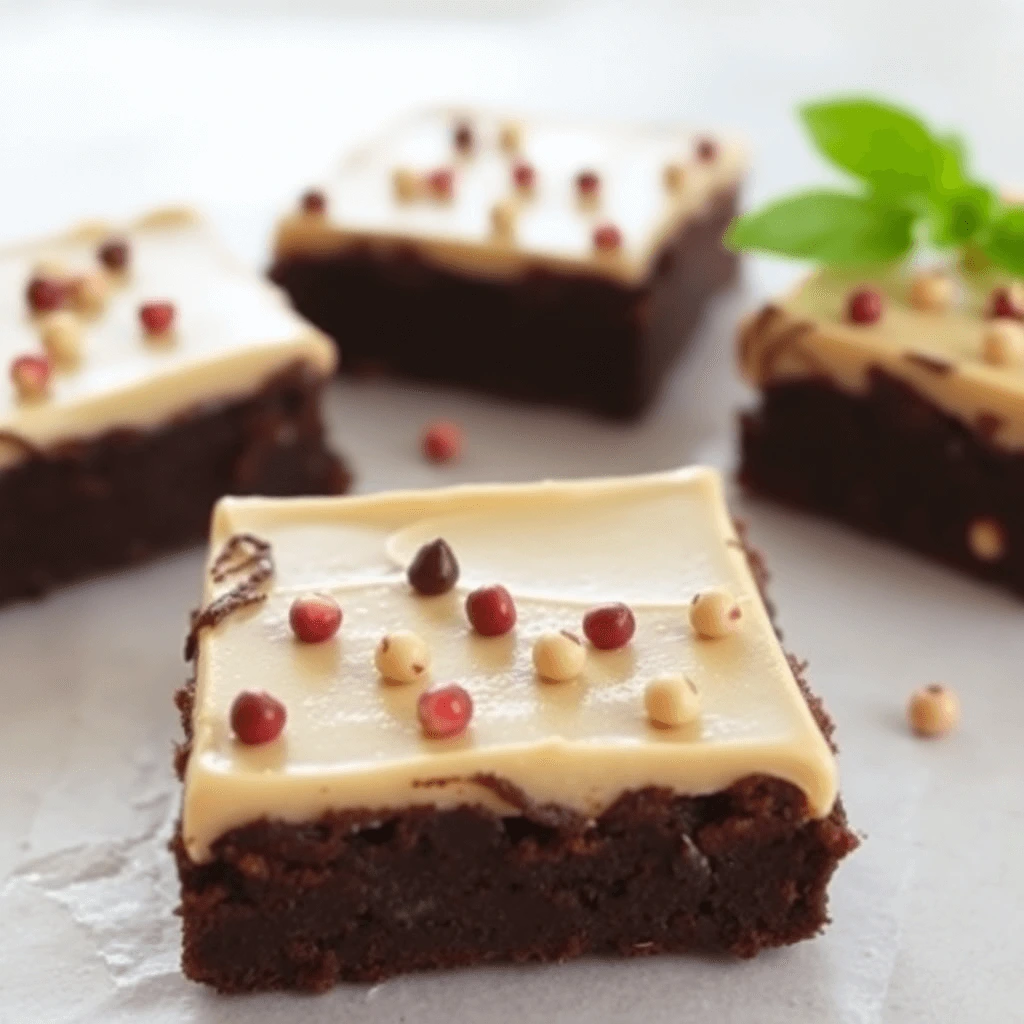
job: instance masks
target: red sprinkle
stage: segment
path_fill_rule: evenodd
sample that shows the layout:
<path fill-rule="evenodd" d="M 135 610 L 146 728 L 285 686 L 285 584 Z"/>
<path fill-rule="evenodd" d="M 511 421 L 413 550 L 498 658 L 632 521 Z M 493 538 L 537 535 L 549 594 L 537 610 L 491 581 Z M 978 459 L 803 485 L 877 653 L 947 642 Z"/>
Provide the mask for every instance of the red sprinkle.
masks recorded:
<path fill-rule="evenodd" d="M 717 158 L 719 151 L 718 144 L 712 139 L 706 137 L 702 137 L 697 141 L 695 149 L 697 159 L 701 162 L 712 162 Z"/>
<path fill-rule="evenodd" d="M 871 324 L 877 322 L 883 314 L 883 298 L 879 291 L 869 288 L 862 288 L 851 293 L 848 300 L 847 313 L 849 321 L 856 324 Z"/>
<path fill-rule="evenodd" d="M 130 250 L 129 243 L 124 238 L 109 238 L 100 245 L 97 251 L 97 256 L 101 264 L 108 269 L 115 272 L 123 271 L 128 265 L 130 258 Z"/>
<path fill-rule="evenodd" d="M 524 161 L 519 161 L 514 164 L 512 171 L 512 177 L 514 185 L 519 189 L 524 190 L 528 190 L 533 188 L 536 180 L 536 173 L 533 165 Z"/>
<path fill-rule="evenodd" d="M 466 602 L 466 611 L 468 619 L 475 630 L 483 636 L 492 637 L 506 634 L 515 626 L 517 619 L 516 608 L 512 596 L 504 586 L 492 585 L 472 591 L 468 596 Z"/>
<path fill-rule="evenodd" d="M 593 243 L 596 249 L 603 251 L 614 251 L 620 248 L 622 243 L 622 237 L 620 229 L 612 224 L 601 224 L 596 227 L 593 234 Z"/>
<path fill-rule="evenodd" d="M 583 619 L 583 631 L 593 646 L 601 650 L 612 650 L 621 648 L 628 644 L 634 635 L 636 626 L 634 614 L 630 608 L 622 602 L 588 610 Z"/>
<path fill-rule="evenodd" d="M 257 745 L 270 742 L 278 738 L 284 728 L 287 716 L 286 708 L 280 701 L 266 692 L 242 691 L 234 700 L 230 713 L 231 728 L 240 742 L 249 745 Z"/>
<path fill-rule="evenodd" d="M 305 192 L 302 196 L 300 202 L 301 209 L 304 213 L 312 215 L 321 215 L 325 213 L 327 208 L 327 199 L 323 192 L 313 189 Z"/>
<path fill-rule="evenodd" d="M 429 689 L 420 695 L 417 705 L 418 716 L 423 732 L 427 737 L 438 739 L 457 736 L 465 730 L 472 716 L 473 703 L 469 694 L 463 687 L 453 683 Z"/>
<path fill-rule="evenodd" d="M 66 282 L 54 278 L 44 277 L 34 277 L 29 281 L 26 291 L 26 297 L 29 307 L 35 312 L 49 312 L 60 308 L 65 305 L 69 297 L 69 290 Z"/>
<path fill-rule="evenodd" d="M 421 443 L 423 454 L 429 461 L 439 464 L 447 463 L 458 459 L 462 452 L 463 444 L 463 435 L 461 427 L 455 422 L 447 420 L 437 420 L 428 425 L 423 433 Z"/>
<path fill-rule="evenodd" d="M 458 121 L 454 127 L 453 132 L 453 144 L 457 151 L 464 153 L 471 151 L 474 145 L 474 135 L 471 125 L 466 121 Z"/>
<path fill-rule="evenodd" d="M 1024 319 L 1024 306 L 1013 289 L 1006 287 L 998 287 L 992 290 L 990 298 L 989 315 L 993 318 L 1001 318 Z"/>
<path fill-rule="evenodd" d="M 45 356 L 33 355 L 25 355 L 14 358 L 10 366 L 10 377 L 21 397 L 42 397 L 47 392 L 52 371 L 51 361 Z"/>
<path fill-rule="evenodd" d="M 600 186 L 600 180 L 598 174 L 592 170 L 584 170 L 579 173 L 576 180 L 577 188 L 581 196 L 586 197 L 591 197 L 597 194 Z"/>
<path fill-rule="evenodd" d="M 454 192 L 454 176 L 451 168 L 443 167 L 430 171 L 426 177 L 427 187 L 436 198 L 450 199 Z"/>
<path fill-rule="evenodd" d="M 175 309 L 174 304 L 168 301 L 153 301 L 142 304 L 139 308 L 139 317 L 143 328 L 147 334 L 154 335 L 162 334 L 170 330 L 175 318 Z"/>
<path fill-rule="evenodd" d="M 309 594 L 296 599 L 290 608 L 289 619 L 292 630 L 301 642 L 311 644 L 321 643 L 330 639 L 337 633 L 343 618 L 342 609 L 331 596 L 323 594 Z"/>

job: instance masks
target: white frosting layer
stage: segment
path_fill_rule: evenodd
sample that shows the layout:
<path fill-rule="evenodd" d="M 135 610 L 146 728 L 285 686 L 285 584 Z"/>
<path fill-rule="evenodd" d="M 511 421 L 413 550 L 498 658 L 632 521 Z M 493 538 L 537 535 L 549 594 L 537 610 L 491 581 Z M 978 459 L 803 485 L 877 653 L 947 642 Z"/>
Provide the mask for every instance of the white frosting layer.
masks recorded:
<path fill-rule="evenodd" d="M 490 790 L 465 780 L 477 773 L 493 773 L 520 787 L 531 800 L 598 814 L 624 791 L 654 785 L 693 795 L 717 791 L 754 772 L 788 779 L 806 792 L 812 815 L 825 816 L 836 799 L 835 762 L 799 690 L 764 608 L 724 503 L 718 473 L 693 469 L 649 477 L 511 486 L 483 486 L 338 499 L 224 499 L 215 512 L 210 557 L 235 533 L 251 532 L 270 542 L 277 567 L 265 603 L 237 611 L 200 635 L 192 746 L 185 782 L 183 833 L 189 854 L 202 861 L 220 834 L 263 817 L 301 823 L 332 809 L 386 809 L 418 804 L 476 804 L 516 813 Z M 425 740 L 417 723 L 416 700 L 426 683 L 398 686 L 382 682 L 374 667 L 374 647 L 385 633 L 409 628 L 423 637 L 432 650 L 432 682 L 457 681 L 471 693 L 476 708 L 468 733 L 454 740 Z M 630 646 L 614 653 L 589 649 L 582 677 L 562 685 L 538 682 L 531 660 L 531 643 L 542 631 L 580 628 L 583 613 L 594 604 L 618 600 L 631 604 L 638 628 Z M 246 747 L 231 737 L 229 707 L 241 689 L 265 689 L 286 703 L 289 721 L 280 739 L 261 747 Z M 693 679 L 701 695 L 702 717 L 676 729 L 655 729 L 645 717 L 643 694 L 650 679 L 680 672 Z M 441 533 L 461 561 L 461 578 L 455 591 L 436 599 L 416 596 L 405 581 L 404 568 L 421 543 Z M 512 634 L 488 640 L 470 631 L 462 606 L 470 588 L 501 581 L 515 596 L 519 618 Z M 296 596 L 312 590 L 333 594 L 345 612 L 340 633 L 324 645 L 301 645 L 288 628 L 288 610 Z M 745 614 L 738 632 L 719 641 L 699 641 L 688 624 L 687 607 L 695 592 L 722 585 L 736 595 Z M 207 575 L 205 602 L 225 590 Z M 442 788 L 423 786 L 424 781 L 460 779 Z"/>
<path fill-rule="evenodd" d="M 982 429 L 988 439 L 1008 449 L 1024 450 L 1024 354 L 1002 366 L 991 365 L 983 360 L 983 335 L 993 322 L 985 316 L 993 280 L 960 281 L 957 301 L 946 311 L 920 311 L 908 302 L 909 278 L 899 272 L 870 282 L 836 272 L 823 271 L 807 278 L 773 308 L 749 319 L 740 336 L 740 364 L 746 378 L 756 386 L 820 376 L 853 393 L 866 393 L 875 366 L 905 383 L 972 429 Z M 884 314 L 875 324 L 865 325 L 848 323 L 845 310 L 850 291 L 867 283 L 885 294 Z"/>
<path fill-rule="evenodd" d="M 587 272 L 630 283 L 644 279 L 661 244 L 687 220 L 699 214 L 714 195 L 737 185 L 746 169 L 746 154 L 739 141 L 716 137 L 717 156 L 704 162 L 695 157 L 696 133 L 675 129 L 576 126 L 536 119 L 522 123 L 522 143 L 517 153 L 505 152 L 498 139 L 505 119 L 492 113 L 463 113 L 447 110 L 426 112 L 403 123 L 344 162 L 337 174 L 322 186 L 328 202 L 327 216 L 294 214 L 279 223 L 276 255 L 335 253 L 359 242 L 412 244 L 425 259 L 465 273 L 508 278 L 545 264 L 563 272 Z M 392 177 L 397 167 L 422 172 L 448 165 L 455 171 L 454 196 L 447 202 L 429 199 L 403 200 L 396 195 Z M 622 249 L 611 254 L 594 251 L 593 230 L 600 223 L 613 223 L 622 232 Z M 529 163 L 536 171 L 536 186 L 529 196 L 514 189 L 510 170 L 517 159 Z M 492 225 L 492 210 L 498 201 L 507 201 L 515 212 L 511 238 L 497 237 Z M 595 202 L 580 203 L 575 178 L 583 170 L 594 170 L 600 177 L 600 194 Z M 456 153 L 452 140 L 453 125 L 461 118 L 471 125 L 477 143 L 468 155 Z M 677 191 L 665 187 L 665 168 L 670 162 L 682 166 L 684 181 Z"/>
<path fill-rule="evenodd" d="M 87 225 L 62 237 L 21 245 L 0 254 L 0 432 L 12 434 L 40 449 L 70 439 L 94 437 L 116 427 L 151 427 L 200 404 L 245 396 L 286 365 L 301 359 L 325 375 L 332 371 L 336 358 L 334 345 L 289 310 L 280 293 L 226 255 L 197 217 L 185 211 L 162 211 L 123 229 L 100 224 Z M 131 268 L 123 280 L 113 283 L 105 309 L 97 317 L 83 319 L 82 354 L 78 366 L 56 369 L 49 398 L 28 402 L 19 399 L 6 370 L 13 358 L 26 353 L 43 354 L 38 320 L 30 315 L 24 292 L 34 267 L 42 260 L 58 260 L 72 275 L 97 271 L 96 245 L 113 233 L 127 238 L 131 247 Z M 160 342 L 144 338 L 137 311 L 143 301 L 170 299 L 177 309 L 174 336 Z M 24 456 L 24 448 L 0 439 L 0 467 Z"/>

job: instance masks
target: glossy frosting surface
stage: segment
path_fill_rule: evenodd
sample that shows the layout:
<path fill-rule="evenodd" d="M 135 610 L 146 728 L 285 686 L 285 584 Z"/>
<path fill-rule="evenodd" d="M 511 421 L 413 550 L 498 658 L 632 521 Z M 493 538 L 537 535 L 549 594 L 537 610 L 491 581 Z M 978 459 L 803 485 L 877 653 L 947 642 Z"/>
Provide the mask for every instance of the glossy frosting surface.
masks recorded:
<path fill-rule="evenodd" d="M 592 273 L 629 282 L 643 277 L 662 242 L 703 207 L 713 195 L 736 185 L 745 171 L 746 155 L 738 141 L 715 137 L 718 153 L 711 162 L 696 159 L 697 133 L 676 129 L 581 126 L 533 119 L 522 122 L 522 144 L 514 155 L 498 144 L 503 117 L 488 113 L 432 111 L 410 119 L 350 157 L 321 187 L 329 202 L 326 217 L 295 214 L 280 222 L 276 244 L 278 256 L 337 251 L 359 241 L 412 243 L 425 259 L 466 272 L 498 277 L 514 276 L 538 265 Z M 448 203 L 424 198 L 404 202 L 395 195 L 392 175 L 397 167 L 423 173 L 445 165 L 455 172 L 454 196 Z M 491 210 L 498 201 L 509 201 L 516 213 L 512 239 L 497 238 L 491 226 Z M 621 230 L 624 244 L 618 253 L 596 253 L 593 243 L 594 227 L 607 222 Z M 527 161 L 536 171 L 536 185 L 531 195 L 521 195 L 512 186 L 511 172 L 515 160 Z M 590 169 L 600 175 L 600 195 L 595 202 L 580 203 L 576 189 L 576 175 Z M 472 126 L 477 141 L 470 155 L 457 154 L 452 143 L 453 124 L 462 118 Z M 665 187 L 665 166 L 676 162 L 683 168 L 684 184 L 676 191 Z"/>
<path fill-rule="evenodd" d="M 420 803 L 476 803 L 516 813 L 490 790 L 468 780 L 477 773 L 492 773 L 515 784 L 536 804 L 553 802 L 592 815 L 626 790 L 657 784 L 691 795 L 716 791 L 753 772 L 777 775 L 805 789 L 813 815 L 827 815 L 836 796 L 836 766 L 789 669 L 733 531 L 715 471 L 696 469 L 648 477 L 510 486 L 484 486 L 339 499 L 226 499 L 217 507 L 210 556 L 238 532 L 251 532 L 271 543 L 276 566 L 266 602 L 234 613 L 200 635 L 193 747 L 186 774 L 183 832 L 190 855 L 201 860 L 224 831 L 261 818 L 307 821 L 330 809 L 384 809 Z M 385 684 L 374 669 L 373 649 L 385 632 L 414 629 L 432 650 L 431 682 L 460 682 L 471 694 L 476 708 L 468 731 L 456 740 L 426 740 L 418 727 L 415 701 L 427 684 Z M 539 682 L 531 664 L 531 641 L 544 630 L 580 630 L 582 614 L 596 603 L 626 600 L 637 615 L 637 633 L 628 648 L 614 652 L 589 651 L 582 677 L 559 685 Z M 266 689 L 285 703 L 289 716 L 283 736 L 264 747 L 246 747 L 233 738 L 229 725 L 230 704 L 241 689 Z M 672 729 L 654 728 L 644 716 L 645 683 L 664 673 L 684 673 L 698 686 L 704 711 L 698 722 Z M 460 560 L 461 577 L 455 591 L 434 599 L 413 594 L 403 568 L 420 544 L 442 533 Z M 736 594 L 745 613 L 739 632 L 720 641 L 698 641 L 688 624 L 687 607 L 695 592 L 722 584 Z M 515 596 L 520 620 L 511 635 L 489 639 L 472 634 L 462 607 L 468 590 L 500 580 Z M 310 590 L 331 593 L 345 610 L 341 632 L 325 645 L 302 645 L 292 637 L 287 616 L 293 598 Z M 207 575 L 206 602 L 225 590 Z M 436 779 L 458 780 L 440 787 L 423 784 Z"/>
<path fill-rule="evenodd" d="M 10 433 L 39 448 L 65 440 L 95 436 L 113 428 L 154 426 L 199 404 L 242 396 L 293 361 L 302 359 L 324 374 L 334 367 L 335 351 L 330 342 L 290 311 L 279 292 L 227 256 L 205 226 L 189 211 L 169 210 L 153 214 L 124 229 L 98 224 L 85 226 L 60 237 L 27 244 L 0 253 L 0 434 Z M 20 400 L 6 371 L 12 359 L 23 354 L 43 354 L 38 319 L 29 314 L 24 290 L 38 262 L 58 260 L 71 275 L 99 271 L 96 246 L 112 234 L 126 237 L 131 247 L 131 270 L 122 278 L 112 278 L 109 300 L 100 314 L 82 319 L 82 356 L 77 366 L 56 369 L 49 398 L 33 401 Z M 168 299 L 176 305 L 177 326 L 171 337 L 158 341 L 145 338 L 137 314 L 141 302 Z M 21 456 L 24 450 L 0 439 L 0 466 Z"/>
<path fill-rule="evenodd" d="M 992 280 L 978 281 L 974 287 L 960 281 L 960 292 L 952 308 L 939 312 L 917 310 L 908 301 L 909 278 L 899 272 L 870 282 L 824 270 L 805 279 L 796 289 L 776 303 L 777 315 L 750 318 L 742 333 L 740 359 L 745 376 L 755 385 L 820 376 L 851 392 L 866 392 L 873 366 L 904 382 L 971 428 L 984 424 L 985 434 L 995 443 L 1014 450 L 1024 448 L 1024 360 L 1011 361 L 1008 365 L 991 365 L 982 358 L 982 336 L 992 321 L 985 316 Z M 850 324 L 844 315 L 849 291 L 866 283 L 882 291 L 887 301 L 880 321 L 869 325 Z"/>

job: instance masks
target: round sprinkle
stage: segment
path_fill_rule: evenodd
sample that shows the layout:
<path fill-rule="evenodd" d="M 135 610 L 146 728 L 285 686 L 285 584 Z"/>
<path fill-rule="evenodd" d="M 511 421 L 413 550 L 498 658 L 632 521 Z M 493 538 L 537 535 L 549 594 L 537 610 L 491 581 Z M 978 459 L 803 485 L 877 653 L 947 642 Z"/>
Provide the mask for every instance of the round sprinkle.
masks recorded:
<path fill-rule="evenodd" d="M 66 281 L 53 277 L 34 276 L 29 282 L 26 289 L 26 298 L 29 308 L 35 313 L 44 313 L 56 310 L 64 306 L 68 298 L 68 287 Z"/>
<path fill-rule="evenodd" d="M 499 133 L 499 145 L 501 149 L 507 153 L 513 153 L 518 152 L 522 144 L 523 132 L 522 125 L 516 121 L 506 121 L 500 126 Z"/>
<path fill-rule="evenodd" d="M 230 724 L 235 735 L 240 742 L 247 745 L 259 745 L 274 741 L 279 737 L 284 728 L 287 715 L 285 705 L 267 692 L 243 691 L 234 700 L 230 713 Z"/>
<path fill-rule="evenodd" d="M 981 351 L 983 361 L 990 365 L 1003 367 L 1012 365 L 1020 361 L 1024 353 L 1024 325 L 1010 318 L 1000 318 L 992 321 L 982 332 Z"/>
<path fill-rule="evenodd" d="M 669 675 L 652 680 L 645 689 L 644 702 L 647 715 L 652 725 L 664 728 L 676 727 L 693 721 L 700 716 L 700 698 L 696 687 L 690 679 L 681 675 Z"/>
<path fill-rule="evenodd" d="M 596 172 L 590 169 L 581 171 L 577 176 L 576 181 L 577 192 L 582 199 L 590 199 L 594 198 L 598 195 L 600 188 L 600 178 Z"/>
<path fill-rule="evenodd" d="M 620 229 L 612 224 L 600 224 L 593 231 L 593 242 L 595 249 L 601 252 L 614 252 L 620 249 L 622 244 L 622 237 Z"/>
<path fill-rule="evenodd" d="M 392 174 L 392 184 L 395 197 L 402 202 L 410 202 L 419 196 L 421 188 L 421 180 L 419 175 L 411 169 L 406 167 L 396 167 Z"/>
<path fill-rule="evenodd" d="M 388 681 L 404 684 L 416 682 L 426 678 L 431 664 L 431 653 L 425 641 L 416 633 L 409 631 L 397 631 L 386 635 L 379 641 L 374 654 L 374 662 L 379 673 Z"/>
<path fill-rule="evenodd" d="M 475 139 L 473 130 L 471 124 L 465 120 L 460 120 L 454 125 L 452 134 L 453 146 L 459 153 L 466 154 L 473 150 L 475 143 Z"/>
<path fill-rule="evenodd" d="M 932 684 L 915 691 L 911 696 L 907 709 L 908 722 L 913 732 L 920 737 L 931 738 L 941 737 L 953 730 L 958 723 L 960 715 L 959 701 L 953 690 L 938 684 Z"/>
<path fill-rule="evenodd" d="M 719 639 L 736 631 L 742 618 L 742 609 L 727 590 L 720 588 L 715 588 L 697 594 L 692 600 L 689 611 L 690 623 L 697 635 L 703 639 Z"/>
<path fill-rule="evenodd" d="M 849 296 L 847 306 L 847 318 L 852 324 L 867 325 L 875 323 L 881 318 L 883 311 L 883 299 L 881 294 L 878 290 L 870 288 L 863 288 L 853 291 Z"/>
<path fill-rule="evenodd" d="M 717 159 L 719 152 L 719 148 L 718 144 L 714 139 L 707 137 L 702 137 L 696 142 L 694 151 L 697 159 L 703 163 L 707 163 L 712 162 Z"/>
<path fill-rule="evenodd" d="M 453 421 L 445 420 L 438 420 L 429 424 L 423 432 L 421 443 L 423 454 L 428 461 L 438 464 L 443 464 L 455 461 L 461 456 L 463 448 L 463 433 L 461 427 Z"/>
<path fill-rule="evenodd" d="M 990 295 L 988 315 L 992 318 L 1006 318 L 1020 320 L 1024 320 L 1024 288 L 1018 285 L 1011 285 L 994 288 Z"/>
<path fill-rule="evenodd" d="M 514 204 L 506 200 L 500 200 L 491 209 L 491 224 L 493 233 L 499 240 L 510 241 L 515 236 L 516 214 L 516 209 Z"/>
<path fill-rule="evenodd" d="M 100 273 L 89 273 L 75 278 L 70 284 L 70 300 L 72 305 L 78 312 L 88 315 L 95 315 L 101 312 L 105 306 L 109 296 L 109 287 L 106 277 Z"/>
<path fill-rule="evenodd" d="M 631 609 L 623 603 L 616 603 L 588 610 L 583 619 L 583 629 L 587 638 L 593 646 L 601 650 L 613 650 L 621 648 L 628 644 L 634 635 L 636 626 L 635 618 Z"/>
<path fill-rule="evenodd" d="M 682 163 L 672 162 L 665 166 L 663 173 L 663 180 L 666 190 L 673 193 L 677 193 L 682 190 L 686 182 L 686 170 Z"/>
<path fill-rule="evenodd" d="M 310 216 L 321 216 L 325 214 L 327 209 L 327 199 L 325 195 L 322 191 L 316 189 L 312 189 L 305 192 L 300 199 L 300 208 L 303 213 Z"/>
<path fill-rule="evenodd" d="M 472 716 L 473 702 L 468 692 L 456 683 L 432 688 L 421 694 L 417 703 L 418 716 L 424 735 L 430 738 L 441 739 L 454 737 L 464 732 Z"/>
<path fill-rule="evenodd" d="M 988 516 L 976 518 L 970 522 L 967 529 L 967 545 L 973 556 L 981 562 L 992 563 L 1002 560 L 1005 556 L 1007 549 L 1007 539 L 1005 527 L 997 520 Z"/>
<path fill-rule="evenodd" d="M 438 200 L 450 200 L 454 194 L 454 174 L 450 168 L 442 167 L 430 171 L 426 177 L 426 186 L 432 197 Z"/>
<path fill-rule="evenodd" d="M 48 395 L 52 371 L 50 360 L 44 356 L 32 355 L 23 355 L 14 359 L 10 366 L 10 377 L 19 398 L 24 401 L 34 401 L 42 399 Z"/>
<path fill-rule="evenodd" d="M 66 366 L 73 365 L 79 360 L 81 352 L 81 325 L 77 315 L 67 311 L 58 311 L 46 315 L 40 322 L 40 337 L 47 354 L 55 363 Z"/>
<path fill-rule="evenodd" d="M 948 274 L 933 271 L 916 275 L 910 284 L 909 299 L 911 306 L 920 311 L 939 312 L 946 311 L 952 305 L 955 294 L 955 283 Z"/>
<path fill-rule="evenodd" d="M 468 596 L 466 602 L 466 610 L 467 616 L 474 630 L 483 636 L 492 637 L 506 634 L 515 626 L 517 619 L 517 612 L 512 596 L 504 586 L 492 585 L 472 591 Z"/>
<path fill-rule="evenodd" d="M 543 679 L 554 682 L 563 682 L 575 678 L 582 672 L 586 659 L 586 652 L 580 639 L 575 635 L 567 631 L 544 633 L 535 641 L 532 652 L 533 662 L 538 675 Z"/>
<path fill-rule="evenodd" d="M 139 317 L 141 325 L 145 333 L 150 336 L 159 336 L 169 333 L 173 328 L 175 317 L 175 305 L 169 301 L 162 300 L 143 303 L 139 308 Z"/>
<path fill-rule="evenodd" d="M 374 664 L 381 675 L 391 683 L 416 683 L 426 678 L 430 670 L 430 649 L 420 635 L 409 630 L 399 630 L 381 638 L 374 653 Z"/>
<path fill-rule="evenodd" d="M 289 621 L 296 638 L 303 643 L 316 644 L 329 640 L 338 632 L 343 618 L 342 609 L 331 596 L 324 594 L 310 594 L 299 597 L 292 603 L 289 614 Z"/>
<path fill-rule="evenodd" d="M 514 187 L 519 191 L 523 193 L 527 193 L 533 190 L 536 183 L 536 172 L 533 165 L 524 161 L 518 161 L 513 165 L 512 172 L 512 179 Z"/>
<path fill-rule="evenodd" d="M 410 584 L 420 594 L 426 596 L 436 596 L 449 592 L 455 585 L 459 577 L 459 566 L 454 554 L 448 544 L 443 539 L 438 538 L 420 548 L 410 564 L 407 573 Z"/>
<path fill-rule="evenodd" d="M 126 239 L 118 237 L 111 237 L 104 241 L 97 249 L 97 257 L 102 266 L 111 272 L 120 273 L 127 269 L 130 261 L 130 246 Z"/>

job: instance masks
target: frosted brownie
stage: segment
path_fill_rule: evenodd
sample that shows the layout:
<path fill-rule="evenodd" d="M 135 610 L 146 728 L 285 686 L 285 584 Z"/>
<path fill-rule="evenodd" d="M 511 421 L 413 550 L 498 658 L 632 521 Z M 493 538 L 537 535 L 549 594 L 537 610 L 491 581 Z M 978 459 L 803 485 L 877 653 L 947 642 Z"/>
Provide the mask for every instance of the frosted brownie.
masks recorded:
<path fill-rule="evenodd" d="M 716 472 L 698 468 L 647 477 L 407 492 L 343 499 L 224 499 L 215 512 L 202 606 L 188 640 L 195 676 L 178 697 L 187 738 L 177 758 L 185 793 L 175 849 L 181 881 L 185 973 L 225 991 L 277 988 L 324 989 L 338 980 L 375 980 L 407 970 L 491 961 L 558 960 L 577 955 L 704 951 L 744 956 L 815 935 L 826 923 L 826 886 L 838 861 L 856 845 L 839 800 L 830 722 L 781 647 L 762 595 L 763 569 L 730 520 Z"/>
<path fill-rule="evenodd" d="M 745 167 L 744 151 L 736 141 L 677 129 L 580 126 L 547 120 L 507 118 L 490 113 L 447 110 L 412 116 L 352 156 L 320 187 L 309 192 L 277 228 L 271 276 L 288 291 L 297 309 L 339 341 L 347 369 L 388 371 L 522 398 L 581 406 L 612 416 L 635 416 L 649 404 L 712 294 L 733 278 L 737 260 L 721 246 Z"/>
<path fill-rule="evenodd" d="M 325 445 L 319 413 L 319 395 L 337 360 L 331 343 L 288 309 L 277 292 L 229 259 L 193 214 L 167 209 L 121 229 L 94 223 L 60 236 L 7 249 L 0 254 L 0 508 L 0 601 L 39 594 L 56 585 L 203 538 L 215 500 L 227 493 L 334 493 L 345 489 L 348 474 Z"/>
<path fill-rule="evenodd" d="M 954 308 L 918 309 L 912 302 L 913 290 L 932 278 L 897 272 L 873 281 L 823 271 L 751 319 L 741 334 L 741 361 L 746 378 L 761 390 L 761 404 L 743 418 L 741 478 L 754 490 L 842 520 L 1024 593 L 1024 515 L 1019 498 L 1024 491 L 1024 296 L 1017 302 L 1014 285 L 971 287 L 972 281 L 949 282 L 961 295 Z M 878 317 L 869 321 L 852 319 L 857 302 L 876 303 Z"/>
<path fill-rule="evenodd" d="M 842 97 L 806 105 L 800 113 L 818 149 L 857 181 L 855 190 L 816 189 L 786 197 L 739 219 L 730 230 L 729 243 L 737 248 L 811 260 L 820 266 L 791 292 L 750 318 L 740 333 L 740 360 L 745 377 L 762 393 L 759 406 L 743 418 L 741 477 L 752 490 L 833 516 L 1024 593 L 1024 519 L 1019 498 L 1024 491 L 1024 206 L 973 177 L 962 138 L 934 130 L 910 111 L 871 99 Z"/>

